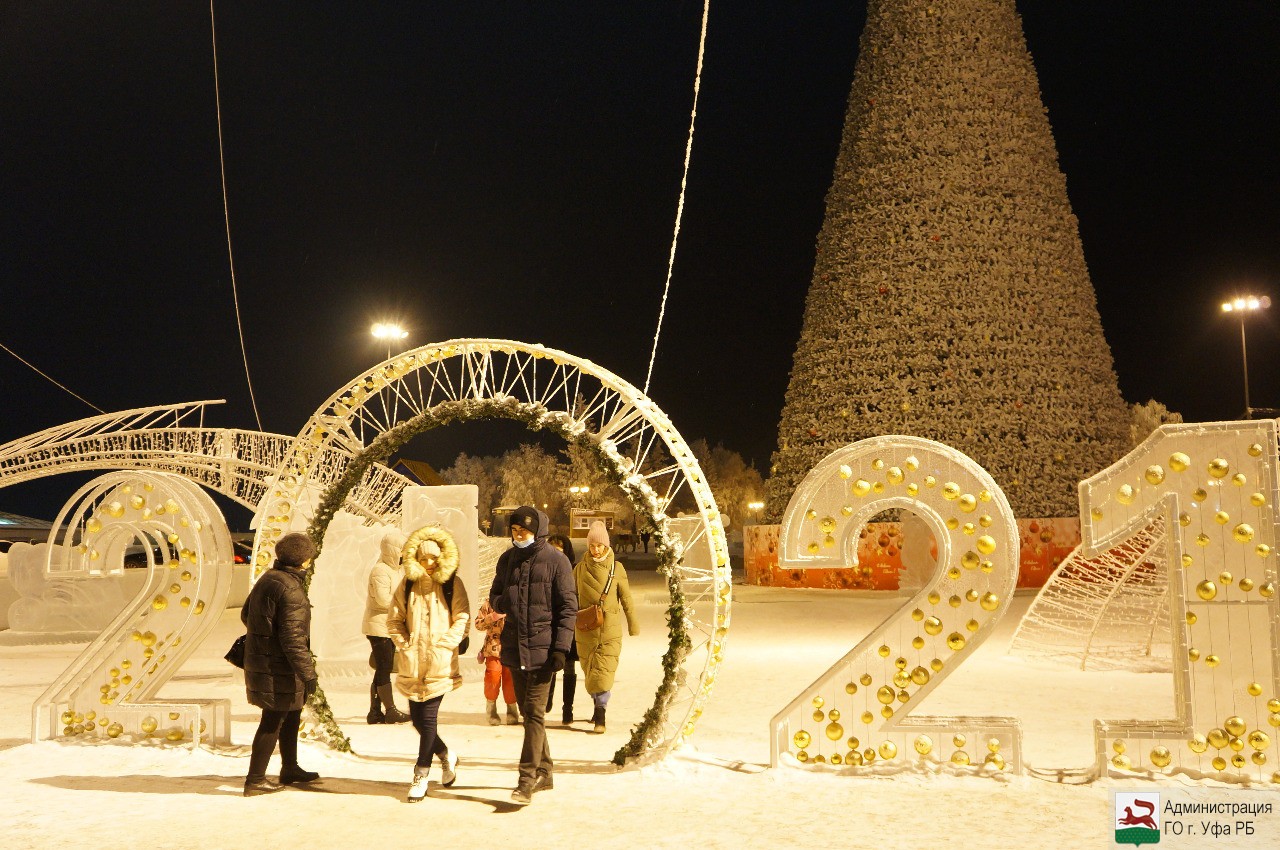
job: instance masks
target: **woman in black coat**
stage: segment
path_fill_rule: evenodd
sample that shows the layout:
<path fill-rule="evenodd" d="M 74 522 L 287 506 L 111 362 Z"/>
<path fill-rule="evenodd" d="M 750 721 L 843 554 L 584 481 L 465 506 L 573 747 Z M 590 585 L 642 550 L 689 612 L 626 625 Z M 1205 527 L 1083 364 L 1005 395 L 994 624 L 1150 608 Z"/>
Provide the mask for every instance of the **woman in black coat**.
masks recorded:
<path fill-rule="evenodd" d="M 301 768 L 296 757 L 300 715 L 306 700 L 316 690 L 317 678 L 309 646 L 310 604 L 305 591 L 304 576 L 318 550 L 307 534 L 293 533 L 283 536 L 276 545 L 276 560 L 272 568 L 257 581 L 242 607 L 241 618 L 246 627 L 244 671 L 248 702 L 262 709 L 262 718 L 253 742 L 250 764 L 244 787 L 245 797 L 282 791 L 283 785 L 318 780 L 319 774 Z M 266 778 L 266 769 L 278 742 L 282 760 L 279 784 Z"/>

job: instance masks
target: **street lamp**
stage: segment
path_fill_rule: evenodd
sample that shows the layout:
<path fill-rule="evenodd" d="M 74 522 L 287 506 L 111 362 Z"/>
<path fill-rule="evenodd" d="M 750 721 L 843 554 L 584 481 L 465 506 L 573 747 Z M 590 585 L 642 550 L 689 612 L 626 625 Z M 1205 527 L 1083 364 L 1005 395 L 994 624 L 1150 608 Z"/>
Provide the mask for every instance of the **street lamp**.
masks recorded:
<path fill-rule="evenodd" d="M 754 517 L 758 525 L 759 523 L 759 515 L 764 507 L 764 502 L 760 501 L 753 501 L 748 503 L 747 507 Z"/>
<path fill-rule="evenodd" d="M 1254 296 L 1238 296 L 1231 301 L 1225 302 L 1220 306 L 1224 313 L 1235 313 L 1239 316 L 1242 353 L 1243 376 L 1244 380 L 1245 414 L 1246 419 L 1252 419 L 1252 410 L 1250 405 L 1245 328 L 1245 317 L 1247 313 L 1269 308 L 1272 300 L 1267 296 L 1258 297 Z"/>
<path fill-rule="evenodd" d="M 391 348 L 393 340 L 397 341 L 405 339 L 408 335 L 408 331 L 393 323 L 375 323 L 371 329 L 371 334 L 375 339 L 384 340 L 387 346 L 387 359 L 391 358 Z"/>

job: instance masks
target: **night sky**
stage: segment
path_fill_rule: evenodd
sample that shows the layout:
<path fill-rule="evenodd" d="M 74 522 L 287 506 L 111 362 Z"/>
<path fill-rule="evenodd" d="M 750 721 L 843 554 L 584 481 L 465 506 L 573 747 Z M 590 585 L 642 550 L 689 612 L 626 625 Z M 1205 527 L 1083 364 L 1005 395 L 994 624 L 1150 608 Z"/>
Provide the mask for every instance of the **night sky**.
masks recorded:
<path fill-rule="evenodd" d="M 394 318 L 409 327 L 411 346 L 458 337 L 511 338 L 567 350 L 643 386 L 666 272 L 689 121 L 702 3 L 689 0 L 637 2 L 216 3 L 218 55 L 232 242 L 248 356 L 264 430 L 292 434 L 330 394 L 387 354 L 368 334 L 372 322 Z M 0 342 L 105 410 L 225 397 L 206 425 L 255 429 L 236 330 L 221 194 L 209 6 L 198 2 L 22 2 L 0 5 Z M 1157 399 L 1192 420 L 1235 419 L 1244 408 L 1239 327 L 1218 305 L 1239 290 L 1280 297 L 1280 109 L 1280 6 L 1270 0 L 1136 4 L 1102 0 L 1019 2 L 1125 400 Z M 866 11 L 863 2 L 716 2 L 712 3 L 686 207 L 651 393 L 686 438 L 721 442 L 768 469 Z M 0 350 L 0 442 L 95 413 Z M 1280 407 L 1280 303 L 1247 325 L 1252 405 Z M 515 445 L 525 432 L 504 426 L 463 425 L 414 445 L 411 454 L 445 467 L 459 451 L 495 455 Z M 51 518 L 75 487 L 68 477 L 0 490 L 0 509 Z"/>

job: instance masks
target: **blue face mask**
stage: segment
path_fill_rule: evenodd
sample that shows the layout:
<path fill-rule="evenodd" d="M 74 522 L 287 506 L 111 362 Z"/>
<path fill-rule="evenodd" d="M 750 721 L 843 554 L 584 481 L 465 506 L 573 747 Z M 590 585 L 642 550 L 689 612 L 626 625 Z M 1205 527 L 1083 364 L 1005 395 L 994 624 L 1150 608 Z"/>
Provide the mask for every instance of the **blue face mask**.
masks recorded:
<path fill-rule="evenodd" d="M 521 541 L 517 540 L 512 541 L 515 547 L 523 549 L 531 545 L 535 542 L 535 538 L 531 536 Z"/>

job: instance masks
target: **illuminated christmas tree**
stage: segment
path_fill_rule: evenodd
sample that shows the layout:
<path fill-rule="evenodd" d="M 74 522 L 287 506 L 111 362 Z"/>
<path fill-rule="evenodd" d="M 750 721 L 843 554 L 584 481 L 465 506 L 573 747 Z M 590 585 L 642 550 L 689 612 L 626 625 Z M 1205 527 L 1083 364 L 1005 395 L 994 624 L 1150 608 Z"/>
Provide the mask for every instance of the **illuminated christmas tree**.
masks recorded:
<path fill-rule="evenodd" d="M 1128 447 L 1129 414 L 1120 393 L 1034 69 L 1013 0 L 871 0 L 807 301 L 771 469 L 768 511 L 777 520 L 799 481 L 819 460 L 840 446 L 875 435 L 908 434 L 939 440 L 967 453 L 990 471 L 1006 491 L 1019 517 L 1075 516 L 1077 482 L 1122 457 Z"/>

